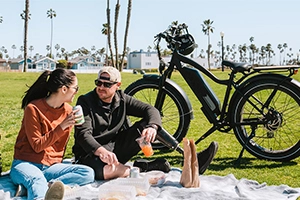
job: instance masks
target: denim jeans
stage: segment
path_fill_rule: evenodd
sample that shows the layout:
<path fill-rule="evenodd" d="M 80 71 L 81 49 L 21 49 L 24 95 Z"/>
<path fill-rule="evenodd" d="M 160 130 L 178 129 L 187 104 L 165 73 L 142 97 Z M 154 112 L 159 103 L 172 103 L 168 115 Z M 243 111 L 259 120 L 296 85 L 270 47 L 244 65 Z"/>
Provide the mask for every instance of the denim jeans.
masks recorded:
<path fill-rule="evenodd" d="M 67 185 L 71 187 L 78 185 L 79 186 L 94 182 L 94 173 L 93 169 L 87 166 L 78 164 L 74 164 L 58 163 L 51 166 L 29 162 L 21 160 L 13 160 L 12 167 L 11 166 L 10 176 L 15 185 L 23 185 L 27 190 L 27 200 L 39 199 L 43 199 L 48 189 L 48 182 L 56 181 L 60 181 Z"/>

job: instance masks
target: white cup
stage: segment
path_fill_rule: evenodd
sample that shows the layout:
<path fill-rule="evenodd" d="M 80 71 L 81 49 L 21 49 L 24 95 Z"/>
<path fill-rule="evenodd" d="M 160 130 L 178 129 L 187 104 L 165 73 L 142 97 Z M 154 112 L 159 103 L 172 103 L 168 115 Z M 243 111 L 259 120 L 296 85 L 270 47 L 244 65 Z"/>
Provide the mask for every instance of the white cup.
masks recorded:
<path fill-rule="evenodd" d="M 76 106 L 75 107 L 74 105 L 73 110 L 78 110 L 75 114 L 75 125 L 82 125 L 85 121 L 84 119 L 82 107 L 79 105 Z"/>

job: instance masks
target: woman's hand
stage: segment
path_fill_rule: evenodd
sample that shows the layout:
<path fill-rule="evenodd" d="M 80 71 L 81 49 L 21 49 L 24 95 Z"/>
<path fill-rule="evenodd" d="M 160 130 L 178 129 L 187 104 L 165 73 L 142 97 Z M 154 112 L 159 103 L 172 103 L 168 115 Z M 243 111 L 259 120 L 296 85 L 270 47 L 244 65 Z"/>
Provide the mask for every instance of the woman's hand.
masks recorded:
<path fill-rule="evenodd" d="M 60 125 L 63 130 L 64 130 L 69 127 L 74 125 L 75 123 L 75 119 L 74 112 L 70 112 L 72 113 L 68 114 L 66 118 L 62 121 Z"/>

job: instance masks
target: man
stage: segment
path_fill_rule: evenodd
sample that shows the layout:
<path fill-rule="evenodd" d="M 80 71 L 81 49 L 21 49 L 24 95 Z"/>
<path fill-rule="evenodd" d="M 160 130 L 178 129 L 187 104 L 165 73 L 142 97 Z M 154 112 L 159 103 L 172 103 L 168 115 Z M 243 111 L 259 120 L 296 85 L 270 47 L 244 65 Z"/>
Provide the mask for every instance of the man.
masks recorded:
<path fill-rule="evenodd" d="M 96 88 L 85 95 L 81 95 L 78 99 L 77 104 L 82 106 L 85 120 L 84 124 L 75 127 L 75 143 L 73 147 L 73 152 L 75 155 L 76 162 L 87 165 L 93 168 L 95 172 L 95 179 L 100 180 L 129 176 L 130 167 L 125 165 L 132 157 L 138 154 L 140 148 L 136 140 L 139 136 L 144 136 L 147 141 L 153 142 L 157 139 L 170 148 L 176 149 L 183 154 L 183 150 L 178 145 L 178 143 L 172 136 L 161 129 L 161 117 L 159 111 L 152 106 L 131 97 L 118 88 L 121 86 L 121 74 L 116 68 L 110 67 L 104 67 L 98 72 L 98 77 L 95 81 Z M 144 161 L 138 161 L 134 162 L 134 166 L 140 167 L 142 171 L 157 170 L 161 170 L 166 172 L 170 170 L 169 163 L 164 159 L 158 159 L 150 162 Z M 217 143 L 213 141 L 209 148 L 198 154 L 198 159 L 200 163 L 200 168 L 199 173 L 203 173 L 211 162 L 218 148 Z M 126 115 L 139 117 L 142 119 L 129 127 Z"/>

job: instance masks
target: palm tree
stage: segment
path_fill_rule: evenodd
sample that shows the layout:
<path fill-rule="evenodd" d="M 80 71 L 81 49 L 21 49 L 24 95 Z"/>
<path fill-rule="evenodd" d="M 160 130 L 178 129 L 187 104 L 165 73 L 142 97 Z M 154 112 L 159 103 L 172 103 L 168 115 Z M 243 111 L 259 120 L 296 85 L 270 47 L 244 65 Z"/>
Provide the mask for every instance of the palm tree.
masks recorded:
<path fill-rule="evenodd" d="M 29 0 L 25 0 L 25 9 L 22 14 L 20 14 L 21 17 L 24 21 L 24 65 L 23 72 L 26 72 L 27 64 L 27 40 L 28 26 L 28 22 L 30 18 L 29 9 Z"/>
<path fill-rule="evenodd" d="M 293 48 L 289 48 L 290 53 L 287 53 L 287 55 L 289 58 L 289 62 L 287 63 L 291 64 L 292 62 L 291 57 L 293 56 L 292 49 Z"/>
<path fill-rule="evenodd" d="M 249 46 L 249 50 L 250 49 L 252 53 L 252 57 L 250 57 L 250 63 L 252 60 L 252 64 L 254 64 L 254 62 L 255 58 L 254 60 L 256 49 L 257 49 L 255 45 L 256 44 L 252 44 Z"/>
<path fill-rule="evenodd" d="M 247 56 L 246 58 L 247 53 L 246 55 L 247 49 L 247 45 L 245 44 L 244 43 L 241 47 L 241 49 L 243 53 L 243 60 L 241 61 L 246 62 Z"/>
<path fill-rule="evenodd" d="M 123 51 L 121 59 L 121 63 L 119 67 L 119 70 L 122 71 L 123 67 L 125 54 L 129 53 L 126 51 L 127 41 L 129 26 L 130 18 L 131 14 L 131 10 L 132 0 L 128 0 L 127 13 L 126 27 L 125 29 L 124 42 Z"/>
<path fill-rule="evenodd" d="M 13 59 L 14 57 L 14 52 L 17 47 L 15 46 L 17 45 L 12 45 L 12 47 L 11 47 L 13 50 Z"/>
<path fill-rule="evenodd" d="M 53 18 L 56 17 L 56 13 L 51 7 L 51 9 L 47 11 L 47 17 L 49 17 L 51 21 L 51 32 L 50 47 L 50 58 L 52 58 L 52 46 L 53 32 Z"/>
<path fill-rule="evenodd" d="M 254 37 L 252 35 L 249 40 L 250 40 L 251 44 L 254 40 Z"/>
<path fill-rule="evenodd" d="M 280 62 L 279 64 L 281 65 L 281 59 L 282 48 L 283 48 L 282 44 L 278 44 L 277 48 L 279 49 L 280 54 L 280 58 L 279 62 Z"/>
<path fill-rule="evenodd" d="M 272 47 L 270 43 L 269 42 L 266 46 L 265 50 L 268 56 L 268 60 L 267 65 L 270 65 L 271 63 L 271 56 L 272 58 L 271 53 L 273 53 L 273 51 Z"/>
<path fill-rule="evenodd" d="M 51 46 L 50 45 L 46 45 L 46 50 L 49 52 L 47 56 L 49 56 L 51 59 L 51 52 L 50 54 Z"/>
<path fill-rule="evenodd" d="M 93 45 L 91 48 L 91 54 L 95 53 L 96 47 Z"/>
<path fill-rule="evenodd" d="M 35 48 L 31 45 L 29 48 L 30 52 L 30 57 L 32 57 L 32 52 L 34 49 Z"/>
<path fill-rule="evenodd" d="M 285 49 L 288 47 L 287 43 L 284 43 L 283 46 L 284 52 L 283 63 L 286 64 L 285 55 L 286 54 Z"/>
<path fill-rule="evenodd" d="M 202 30 L 204 34 L 208 36 L 208 48 L 207 52 L 208 58 L 208 64 L 209 70 L 211 70 L 210 65 L 210 55 L 211 51 L 210 50 L 211 46 L 210 41 L 210 33 L 214 33 L 213 32 L 214 27 L 212 27 L 213 21 L 212 22 L 209 18 L 208 20 L 205 20 L 202 25 Z"/>
<path fill-rule="evenodd" d="M 25 51 L 24 46 L 20 46 L 20 51 L 23 52 Z M 25 65 L 25 60 L 24 63 Z M 25 67 L 24 66 L 24 68 L 25 68 Z"/>
<path fill-rule="evenodd" d="M 253 46 L 252 43 L 253 45 L 254 38 L 252 35 L 249 39 L 249 40 L 251 44 L 249 47 L 249 49 L 252 51 L 249 51 L 250 63 L 252 60 L 252 63 L 253 63 L 252 59 L 253 61 L 254 55 L 253 54 L 254 50 L 250 49 L 254 47 Z M 252 47 L 250 46 L 252 45 Z M 251 54 L 252 52 L 252 56 Z"/>
<path fill-rule="evenodd" d="M 107 32 L 108 44 L 111 56 L 112 67 L 113 66 L 114 68 L 114 61 L 112 48 L 111 41 L 111 32 L 110 17 L 110 11 L 109 4 L 109 0 L 107 0 L 107 7 L 106 11 L 107 17 Z"/>
<path fill-rule="evenodd" d="M 0 48 L 0 58 L 3 58 L 4 57 L 4 54 L 3 53 L 7 52 L 7 50 L 6 49 L 5 46 L 3 46 Z M 2 52 L 3 52 L 3 53 Z"/>
<path fill-rule="evenodd" d="M 55 45 L 56 54 L 56 58 L 58 55 L 58 50 L 60 49 L 60 45 L 58 44 Z"/>
<path fill-rule="evenodd" d="M 98 59 L 96 60 L 100 60 L 101 61 L 103 56 L 105 52 L 106 51 L 104 47 L 100 49 L 99 49 L 94 52 L 94 56 Z M 98 54 L 99 57 L 97 57 Z"/>
<path fill-rule="evenodd" d="M 66 49 L 62 47 L 60 50 L 61 50 L 61 55 L 66 59 L 64 60 L 68 60 L 68 52 L 66 52 Z"/>
<path fill-rule="evenodd" d="M 120 7 L 119 0 L 117 0 L 116 6 L 115 7 L 115 11 L 114 26 L 114 38 L 115 52 L 116 64 L 116 68 L 119 69 L 118 56 L 119 58 L 118 51 L 118 47 L 117 34 L 117 30 L 118 20 Z"/>
<path fill-rule="evenodd" d="M 261 46 L 260 51 L 260 58 L 263 62 L 262 64 L 264 64 L 264 59 L 266 54 L 266 47 L 265 46 Z"/>
<path fill-rule="evenodd" d="M 124 37 L 124 44 L 123 53 L 121 54 L 118 53 L 118 45 L 117 30 L 118 22 L 120 7 L 120 1 L 118 0 L 115 6 L 114 26 L 114 32 L 113 30 L 114 37 L 115 53 L 115 57 L 116 61 L 114 63 L 114 55 L 112 51 L 111 42 L 111 38 L 110 36 L 111 32 L 110 19 L 110 15 L 109 0 L 107 0 L 107 32 L 106 32 L 108 36 L 108 43 L 111 56 L 111 63 L 113 67 L 115 67 L 121 71 L 124 60 L 125 55 L 127 51 L 126 52 L 127 39 L 129 27 L 129 23 L 131 11 L 131 8 L 132 0 L 128 0 L 128 4 L 127 17 L 125 32 Z M 119 62 L 119 57 L 121 60 L 121 62 Z"/>
<path fill-rule="evenodd" d="M 108 41 L 109 43 L 108 38 L 108 32 L 109 28 L 108 23 L 107 23 L 103 24 L 103 26 L 102 31 L 101 29 L 102 34 L 107 36 L 106 47 L 106 53 L 105 64 L 108 65 L 107 61 L 108 63 Z"/>

